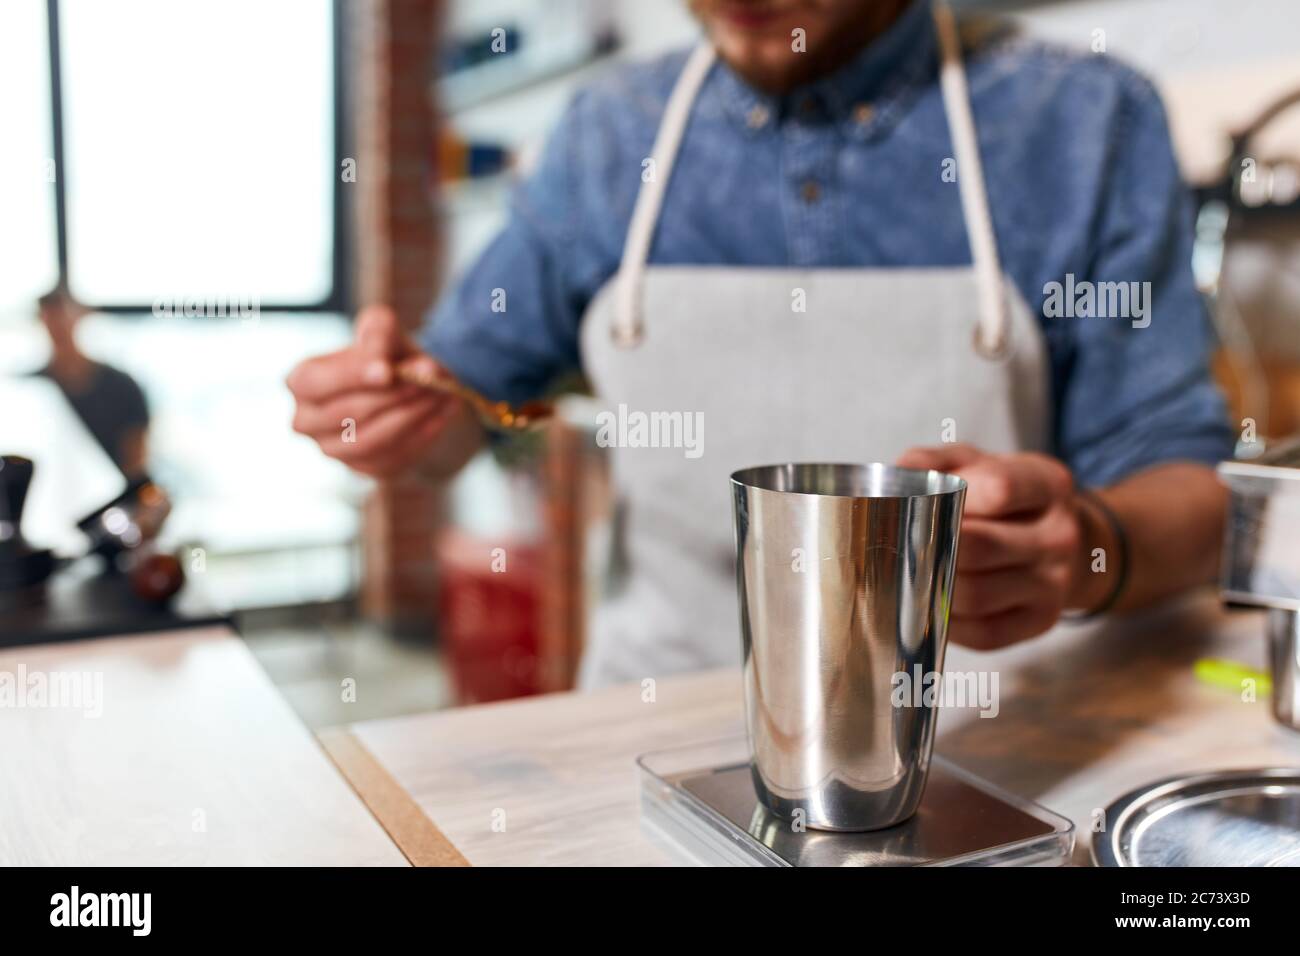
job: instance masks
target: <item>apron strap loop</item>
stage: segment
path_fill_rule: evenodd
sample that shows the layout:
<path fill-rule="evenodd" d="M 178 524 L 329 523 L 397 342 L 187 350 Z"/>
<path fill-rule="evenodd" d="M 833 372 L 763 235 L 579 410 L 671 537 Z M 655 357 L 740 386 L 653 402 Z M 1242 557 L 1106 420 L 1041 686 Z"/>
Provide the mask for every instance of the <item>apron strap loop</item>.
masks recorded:
<path fill-rule="evenodd" d="M 670 96 L 652 150 L 649 180 L 644 180 L 637 197 L 625 243 L 615 290 L 616 306 L 613 339 L 618 347 L 629 348 L 639 344 L 643 334 L 642 309 L 642 293 L 643 277 L 664 194 L 671 175 L 694 102 L 716 58 L 714 47 L 706 40 L 692 52 Z"/>

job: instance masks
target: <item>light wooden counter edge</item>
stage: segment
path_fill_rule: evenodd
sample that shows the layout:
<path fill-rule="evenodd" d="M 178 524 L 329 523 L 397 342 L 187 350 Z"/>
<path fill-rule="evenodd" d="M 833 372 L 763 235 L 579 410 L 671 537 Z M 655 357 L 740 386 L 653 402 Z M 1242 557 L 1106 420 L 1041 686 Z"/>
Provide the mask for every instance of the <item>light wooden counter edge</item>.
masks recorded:
<path fill-rule="evenodd" d="M 470 863 L 352 732 L 343 727 L 322 730 L 317 736 L 323 749 L 380 825 L 412 865 L 424 867 L 468 867 Z"/>

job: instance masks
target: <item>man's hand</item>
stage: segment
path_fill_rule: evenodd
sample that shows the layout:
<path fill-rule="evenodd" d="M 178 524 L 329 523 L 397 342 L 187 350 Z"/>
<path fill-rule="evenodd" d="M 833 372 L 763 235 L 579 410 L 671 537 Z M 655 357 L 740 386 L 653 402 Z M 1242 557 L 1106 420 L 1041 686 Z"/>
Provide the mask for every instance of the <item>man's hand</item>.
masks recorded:
<path fill-rule="evenodd" d="M 337 352 L 305 360 L 292 371 L 286 383 L 297 401 L 293 429 L 314 439 L 325 454 L 344 462 L 355 470 L 379 478 L 391 477 L 440 457 L 448 461 L 433 463 L 435 471 L 448 473 L 469 457 L 481 438 L 478 422 L 462 400 L 400 381 L 399 366 L 424 380 L 447 374 L 402 331 L 393 312 L 385 307 L 371 307 L 358 314 L 355 343 Z"/>
<path fill-rule="evenodd" d="M 978 649 L 994 649 L 1033 637 L 1049 629 L 1073 602 L 1082 560 L 1085 527 L 1069 470 L 1061 461 L 1038 453 L 993 455 L 968 445 L 953 444 L 934 448 L 916 448 L 905 452 L 898 462 L 899 466 L 956 473 L 968 482 L 960 539 L 949 632 L 954 642 Z"/>

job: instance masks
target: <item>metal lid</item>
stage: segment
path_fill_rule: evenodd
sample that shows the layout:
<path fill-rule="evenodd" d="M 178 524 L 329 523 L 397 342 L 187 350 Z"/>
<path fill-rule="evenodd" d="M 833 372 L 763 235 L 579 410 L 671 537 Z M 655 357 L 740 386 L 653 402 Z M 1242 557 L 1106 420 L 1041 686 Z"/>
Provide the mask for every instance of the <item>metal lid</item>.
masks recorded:
<path fill-rule="evenodd" d="M 1093 833 L 1092 853 L 1095 864 L 1106 866 L 1255 866 L 1300 867 L 1300 769 L 1271 768 L 1220 772 L 1171 778 L 1130 792 L 1110 805 L 1105 813 L 1105 831 Z"/>

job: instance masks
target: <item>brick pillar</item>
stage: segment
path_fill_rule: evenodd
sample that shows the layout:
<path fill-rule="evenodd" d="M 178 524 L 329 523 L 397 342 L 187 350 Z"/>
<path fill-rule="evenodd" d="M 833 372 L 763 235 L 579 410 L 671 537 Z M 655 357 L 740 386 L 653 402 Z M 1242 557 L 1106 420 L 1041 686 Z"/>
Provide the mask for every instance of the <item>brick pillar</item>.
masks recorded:
<path fill-rule="evenodd" d="M 542 472 L 544 534 L 542 544 L 542 594 L 538 660 L 539 664 L 538 685 L 541 692 L 570 690 L 574 685 L 584 638 L 586 602 L 584 564 L 585 505 L 584 482 L 587 457 L 584 453 L 585 436 L 561 418 L 547 426 Z"/>
<path fill-rule="evenodd" d="M 431 87 L 444 0 L 360 0 L 345 5 L 350 43 L 347 77 L 357 171 L 354 196 L 355 278 L 359 304 L 385 303 L 393 307 L 406 328 L 417 329 L 434 299 L 439 279 L 440 244 L 435 209 L 433 162 L 436 122 Z M 413 479 L 378 484 L 364 508 L 362 610 L 396 628 L 429 632 L 434 614 L 434 534 L 441 520 L 439 491 Z"/>

